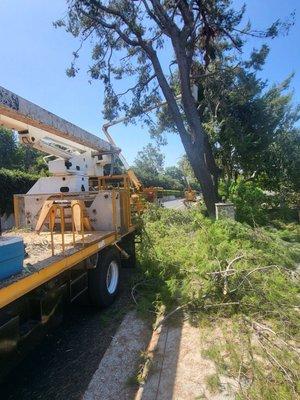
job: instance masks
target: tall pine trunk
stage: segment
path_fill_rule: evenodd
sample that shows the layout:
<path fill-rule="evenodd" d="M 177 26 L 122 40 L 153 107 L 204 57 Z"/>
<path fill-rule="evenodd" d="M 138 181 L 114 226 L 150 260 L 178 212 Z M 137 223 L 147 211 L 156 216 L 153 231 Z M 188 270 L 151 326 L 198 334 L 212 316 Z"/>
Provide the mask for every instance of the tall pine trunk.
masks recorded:
<path fill-rule="evenodd" d="M 201 123 L 195 100 L 192 94 L 190 83 L 189 68 L 185 54 L 184 47 L 180 42 L 179 37 L 172 39 L 177 59 L 180 79 L 181 99 L 185 117 L 185 122 L 180 113 L 174 96 L 167 81 L 155 51 L 149 52 L 149 56 L 152 62 L 157 78 L 168 104 L 171 115 L 177 128 L 190 163 L 196 177 L 200 183 L 203 194 L 204 201 L 210 216 L 215 217 L 215 204 L 218 200 L 217 177 L 214 159 L 208 139 Z"/>
<path fill-rule="evenodd" d="M 200 183 L 203 194 L 203 198 L 208 211 L 209 215 L 213 217 L 215 216 L 215 204 L 218 200 L 218 179 L 216 175 L 216 171 L 211 171 L 209 166 L 212 168 L 210 156 L 211 158 L 213 154 L 209 154 L 209 150 L 203 148 L 203 142 L 200 135 L 196 135 L 194 142 L 192 142 L 191 137 L 184 134 L 180 134 L 181 140 L 185 149 L 187 156 L 195 175 L 197 179 Z"/>

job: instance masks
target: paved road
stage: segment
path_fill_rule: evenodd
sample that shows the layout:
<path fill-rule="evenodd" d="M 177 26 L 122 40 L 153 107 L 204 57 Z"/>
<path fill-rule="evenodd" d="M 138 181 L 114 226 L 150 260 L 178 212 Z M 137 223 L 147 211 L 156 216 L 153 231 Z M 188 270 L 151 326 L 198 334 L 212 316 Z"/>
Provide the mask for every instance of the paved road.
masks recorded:
<path fill-rule="evenodd" d="M 181 199 L 177 199 L 169 201 L 163 203 L 163 206 L 166 208 L 178 210 L 186 210 L 187 208 L 184 204 L 184 200 L 182 197 Z M 195 207 L 198 203 L 199 205 L 199 201 L 201 201 L 201 197 L 199 196 L 197 196 L 197 203 L 195 202 L 189 203 L 189 206 L 187 207 Z"/>
<path fill-rule="evenodd" d="M 132 301 L 130 293 L 130 286 L 131 275 L 130 270 L 124 270 L 124 276 L 123 283 L 120 294 L 114 305 L 104 311 L 99 311 L 87 305 L 73 306 L 67 314 L 62 324 L 44 338 L 43 342 L 23 360 L 21 364 L 15 368 L 0 387 L 1 399 L 12 400 L 77 400 L 81 399 L 89 383 L 124 316 L 132 306 Z"/>
<path fill-rule="evenodd" d="M 166 208 L 180 210 L 184 210 L 186 208 L 183 202 L 184 199 L 178 199 L 169 201 L 163 203 L 163 206 Z"/>

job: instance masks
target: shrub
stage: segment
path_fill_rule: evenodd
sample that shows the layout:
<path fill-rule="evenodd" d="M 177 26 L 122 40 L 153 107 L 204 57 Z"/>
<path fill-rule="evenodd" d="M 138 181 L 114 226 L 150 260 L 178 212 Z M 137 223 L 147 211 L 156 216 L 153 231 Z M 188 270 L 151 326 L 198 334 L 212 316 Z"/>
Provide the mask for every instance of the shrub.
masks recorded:
<path fill-rule="evenodd" d="M 0 206 L 0 215 L 3 215 L 4 213 L 9 214 L 13 211 L 13 195 L 25 193 L 31 188 L 38 178 L 38 176 L 27 173 L 17 170 L 9 170 L 2 168 L 0 170 L 0 185 L 1 189 Z"/>
<path fill-rule="evenodd" d="M 175 196 L 176 198 L 180 198 L 184 196 L 184 192 L 179 190 L 172 190 L 164 189 L 163 191 L 158 194 L 161 196 Z"/>
<path fill-rule="evenodd" d="M 254 224 L 263 225 L 268 221 L 267 214 L 266 210 L 269 199 L 267 195 L 252 181 L 237 180 L 239 181 L 232 183 L 229 189 L 229 200 L 233 202 L 236 208 L 236 216 L 237 220 L 241 222 L 245 222 L 251 225 L 256 225 Z"/>

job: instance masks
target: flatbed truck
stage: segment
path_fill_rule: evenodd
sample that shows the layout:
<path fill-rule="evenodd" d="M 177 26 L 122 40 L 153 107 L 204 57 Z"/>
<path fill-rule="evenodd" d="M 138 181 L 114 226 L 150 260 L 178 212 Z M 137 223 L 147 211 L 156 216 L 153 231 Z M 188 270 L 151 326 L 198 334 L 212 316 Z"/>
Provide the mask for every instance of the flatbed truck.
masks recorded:
<path fill-rule="evenodd" d="M 100 308 L 109 306 L 114 300 L 118 292 L 122 267 L 133 267 L 135 263 L 135 237 L 136 227 L 132 220 L 134 211 L 132 207 L 130 181 L 126 174 L 116 177 L 117 186 L 110 186 L 113 176 L 104 176 L 104 168 L 120 150 L 116 147 L 7 90 L 0 86 L 0 124 L 17 132 L 22 142 L 46 153 L 50 176 L 40 178 L 25 195 L 14 195 L 14 209 L 16 228 L 9 232 L 4 232 L 0 238 L 0 243 L 9 242 L 11 237 L 17 237 L 23 239 L 26 254 L 22 270 L 0 281 L 0 380 L 26 354 L 53 324 L 60 320 L 64 306 L 88 295 L 91 304 Z"/>

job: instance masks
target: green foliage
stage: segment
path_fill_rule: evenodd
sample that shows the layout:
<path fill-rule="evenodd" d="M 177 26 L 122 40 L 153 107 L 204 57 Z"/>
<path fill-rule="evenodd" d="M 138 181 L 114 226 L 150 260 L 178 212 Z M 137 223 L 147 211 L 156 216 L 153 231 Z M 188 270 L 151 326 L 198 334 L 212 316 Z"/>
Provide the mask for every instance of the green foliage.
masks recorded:
<path fill-rule="evenodd" d="M 300 373 L 299 369 L 298 354 L 293 350 L 294 340 L 299 333 L 300 316 L 297 305 L 299 300 L 299 274 L 295 269 L 300 260 L 300 239 L 297 233 L 299 226 L 278 224 L 276 228 L 253 228 L 248 225 L 230 220 L 213 221 L 205 217 L 197 210 L 190 210 L 183 212 L 158 208 L 153 205 L 143 217 L 142 240 L 138 249 L 138 257 L 142 272 L 141 282 L 138 288 L 138 306 L 141 311 L 159 310 L 163 304 L 169 312 L 180 305 L 193 322 L 201 324 L 202 340 L 202 356 L 215 362 L 216 374 L 206 376 L 206 384 L 212 393 L 222 392 L 224 388 L 222 382 L 239 382 L 241 386 L 234 385 L 237 399 L 283 400 L 298 398 L 299 392 L 297 381 Z M 252 321 L 268 328 L 255 330 Z"/>
<path fill-rule="evenodd" d="M 281 229 L 280 221 L 288 222 L 298 221 L 297 207 L 299 209 L 299 195 L 296 193 L 286 192 L 286 193 L 263 190 L 260 182 L 251 179 L 247 181 L 243 178 L 239 178 L 235 181 L 229 180 L 221 180 L 220 182 L 219 191 L 223 201 L 230 201 L 235 205 L 236 211 L 236 217 L 239 222 L 245 222 L 252 226 L 255 225 L 277 224 Z"/>
<path fill-rule="evenodd" d="M 256 75 L 256 71 L 245 66 L 234 70 L 226 70 L 213 78 L 209 78 L 205 83 L 204 93 L 206 101 L 213 101 L 213 108 L 218 107 L 217 114 L 212 114 L 207 107 L 202 108 L 202 117 L 210 134 L 216 159 L 222 171 L 223 178 L 234 179 L 241 174 L 247 178 L 253 175 L 257 177 L 265 177 L 264 181 L 265 187 L 271 190 L 279 189 L 280 185 L 291 185 L 295 188 L 300 185 L 297 170 L 300 162 L 299 149 L 299 130 L 294 127 L 299 118 L 299 107 L 293 107 L 292 96 L 289 92 L 291 77 L 279 85 L 266 88 L 266 83 L 261 81 Z"/>
<path fill-rule="evenodd" d="M 15 136 L 12 131 L 0 127 L 0 139 L 1 137 L 0 144 L 0 168 L 13 168 L 18 162 L 18 149 L 17 142 Z"/>
<path fill-rule="evenodd" d="M 6 213 L 8 214 L 12 212 L 13 208 L 13 195 L 25 193 L 31 188 L 38 178 L 38 174 L 46 174 L 46 167 L 41 153 L 29 147 L 22 145 L 18 142 L 15 134 L 10 130 L 0 127 L 0 185 L 1 189 L 0 204 L 0 215 Z"/>
<path fill-rule="evenodd" d="M 206 377 L 206 382 L 208 386 L 211 393 L 219 393 L 220 391 L 221 383 L 218 374 L 212 374 Z"/>
<path fill-rule="evenodd" d="M 137 169 L 142 173 L 144 171 L 150 175 L 157 175 L 163 171 L 164 160 L 164 156 L 161 152 L 159 148 L 150 143 L 145 147 L 140 151 L 139 151 L 135 160 L 135 165 Z"/>
<path fill-rule="evenodd" d="M 268 51 L 264 44 L 259 52 L 255 51 L 249 61 L 240 62 L 237 68 L 231 68 L 232 59 L 224 57 L 216 60 L 210 66 L 211 74 L 206 74 L 201 65 L 197 67 L 200 78 L 197 79 L 199 98 L 199 116 L 209 137 L 216 162 L 220 170 L 221 179 L 230 180 L 235 180 L 240 176 L 247 178 L 253 176 L 262 188 L 279 191 L 283 194 L 300 191 L 300 179 L 298 171 L 300 170 L 300 131 L 297 125 L 300 115 L 300 105 L 293 105 L 293 95 L 291 89 L 292 75 L 278 85 L 268 86 L 268 82 L 262 81 L 257 72 L 263 67 Z M 159 125 L 156 132 L 152 128 L 152 134 L 156 136 L 165 130 L 175 130 L 168 116 L 168 110 L 162 110 L 159 115 Z"/>
<path fill-rule="evenodd" d="M 161 187 L 165 189 L 173 190 L 182 192 L 185 187 L 181 182 L 176 179 L 172 178 L 171 176 L 164 172 L 158 174 L 152 175 L 147 171 L 144 169 L 142 170 L 135 167 L 133 167 L 133 169 L 140 180 L 143 183 L 144 187 Z"/>
<path fill-rule="evenodd" d="M 8 170 L 0 167 L 0 185 L 1 189 L 0 206 L 0 215 L 5 213 L 10 214 L 13 209 L 13 194 L 22 194 L 27 192 L 31 188 L 38 178 L 38 176 L 21 171 L 17 170 Z"/>
<path fill-rule="evenodd" d="M 169 76 L 159 72 L 157 65 L 171 64 L 175 57 L 178 67 L 184 69 L 183 74 L 189 73 L 192 82 L 198 76 L 197 63 L 205 69 L 218 59 L 225 58 L 233 63 L 236 50 L 241 53 L 249 35 L 260 39 L 274 38 L 282 32 L 287 32 L 294 20 L 283 22 L 278 19 L 265 30 L 253 30 L 249 22 L 242 28 L 245 11 L 245 7 L 235 9 L 233 1 L 225 0 L 207 0 L 204 5 L 195 0 L 191 1 L 188 9 L 172 2 L 163 3 L 158 7 L 151 2 L 144 2 L 140 4 L 127 0 L 114 0 L 109 2 L 88 0 L 69 0 L 66 18 L 56 21 L 53 25 L 58 28 L 64 27 L 66 31 L 83 42 L 92 35 L 94 46 L 91 52 L 91 66 L 88 72 L 91 78 L 102 80 L 105 88 L 104 116 L 108 119 L 114 119 L 120 110 L 134 116 L 151 106 L 156 105 L 161 96 L 157 86 L 162 84 L 159 75 L 164 78 L 164 85 L 160 86 L 166 96 L 166 85 L 169 89 L 174 85 L 173 73 Z M 261 51 L 253 52 L 249 65 L 259 68 L 269 49 L 265 45 Z M 74 52 L 71 66 L 67 71 L 67 76 L 74 77 L 80 69 L 76 66 L 80 53 L 80 49 Z M 117 93 L 119 80 L 128 78 L 128 89 L 121 93 Z M 170 39 L 174 51 L 155 51 L 164 48 L 165 41 Z M 180 36 L 181 52 L 177 52 L 178 33 L 184 31 L 186 35 Z M 179 62 L 180 58 L 188 60 L 189 67 L 181 67 Z M 145 115 L 145 120 L 149 122 L 149 117 Z M 169 109 L 170 115 L 174 111 Z"/>
<path fill-rule="evenodd" d="M 156 162 L 162 160 L 163 156 L 159 148 L 157 148 L 151 145 L 148 145 L 138 152 L 138 156 L 133 167 L 132 167 L 139 178 L 145 187 L 151 186 L 180 191 L 182 195 L 184 190 L 189 186 L 193 189 L 200 191 L 201 189 L 199 182 L 196 179 L 186 156 L 181 158 L 176 166 L 166 167 L 164 170 L 162 162 Z"/>
<path fill-rule="evenodd" d="M 175 304 L 187 304 L 191 310 L 196 309 L 200 312 L 214 312 L 223 315 L 231 315 L 237 312 L 273 320 L 279 324 L 284 324 L 287 332 L 294 332 L 299 322 L 299 312 L 292 307 L 298 302 L 299 288 L 294 277 L 295 264 L 300 258 L 300 243 L 289 243 L 283 240 L 275 229 L 254 228 L 231 220 L 213 221 L 204 217 L 197 209 L 183 212 L 152 207 L 144 216 L 144 232 L 139 250 L 139 258 L 144 277 L 149 283 L 145 288 L 141 308 L 157 307 L 162 304 L 172 309 Z M 214 308 L 217 303 L 230 303 L 227 307 Z M 228 266 L 234 270 L 227 276 L 224 272 Z"/>
<path fill-rule="evenodd" d="M 239 388 L 235 387 L 235 392 L 240 389 L 235 398 L 241 400 L 251 399 L 260 400 L 291 400 L 299 398 L 299 387 L 297 387 L 297 383 L 300 371 L 298 359 L 298 354 L 290 344 L 269 331 L 263 329 L 267 325 L 261 325 L 262 329 L 257 331 L 251 326 L 251 322 L 240 317 L 233 319 L 224 321 L 218 321 L 218 330 L 222 329 L 222 337 L 217 340 L 213 340 L 217 323 L 207 329 L 205 326 L 203 329 L 203 342 L 209 342 L 208 347 L 202 352 L 202 356 L 214 362 L 217 371 L 216 376 L 221 376 L 233 381 L 239 381 Z M 213 388 L 216 380 L 212 380 Z"/>
<path fill-rule="evenodd" d="M 202 100 L 199 112 L 210 138 L 216 160 L 221 170 L 222 178 L 233 179 L 241 175 L 247 178 L 251 176 L 260 177 L 264 184 L 264 188 L 271 190 L 278 190 L 281 186 L 291 187 L 295 190 L 300 187 L 298 171 L 300 167 L 300 130 L 295 126 L 300 116 L 300 106 L 293 106 L 293 96 L 290 88 L 292 75 L 278 85 L 268 86 L 268 82 L 262 81 L 257 72 L 263 67 L 269 49 L 263 44 L 260 53 L 260 57 L 256 58 L 256 62 L 250 61 L 244 61 L 237 68 L 233 69 L 228 66 L 228 60 L 219 59 L 212 68 L 214 72 L 205 79 L 198 80 Z"/>
<path fill-rule="evenodd" d="M 43 157 L 42 153 L 38 151 L 27 146 L 22 145 L 18 142 L 16 134 L 15 134 L 10 130 L 0 127 L 0 168 L 20 170 L 35 174 L 38 173 L 46 173 L 47 169 L 42 157 Z"/>
<path fill-rule="evenodd" d="M 266 209 L 268 198 L 266 195 L 254 182 L 250 181 L 239 180 L 236 182 L 232 183 L 229 189 L 229 200 L 232 201 L 236 208 L 236 217 L 238 221 L 248 223 L 250 226 L 255 224 L 262 225 L 267 222 L 267 216 Z"/>
<path fill-rule="evenodd" d="M 188 184 L 181 165 L 164 168 L 164 156 L 159 148 L 150 143 L 138 152 L 133 169 L 145 187 L 151 187 L 149 186 L 160 187 L 167 189 L 174 190 L 182 192 Z M 192 185 L 194 187 L 195 178 Z M 199 184 L 195 186 L 199 189 Z"/>
<path fill-rule="evenodd" d="M 152 186 L 157 187 L 161 187 L 165 189 L 169 189 L 182 190 L 183 188 L 181 182 L 172 174 L 173 170 L 172 168 L 171 175 L 165 172 L 163 167 L 164 165 L 164 156 L 160 150 L 160 148 L 150 143 L 138 152 L 133 168 L 136 174 L 146 188 Z"/>
<path fill-rule="evenodd" d="M 73 78 L 79 70 L 77 63 L 82 45 L 91 36 L 94 46 L 91 52 L 92 64 L 88 72 L 92 79 L 100 79 L 104 85 L 104 117 L 110 120 L 115 119 L 121 110 L 129 119 L 138 116 L 154 131 L 160 135 L 167 125 L 179 134 L 196 177 L 203 187 L 203 196 L 210 215 L 214 215 L 214 204 L 217 200 L 217 178 L 218 172 L 207 133 L 212 118 L 202 118 L 205 113 L 200 110 L 200 119 L 197 113 L 202 106 L 209 110 L 210 117 L 215 116 L 218 120 L 215 135 L 222 130 L 222 120 L 217 109 L 223 111 L 223 103 L 217 106 L 223 98 L 225 104 L 233 93 L 232 89 L 236 84 L 235 70 L 239 71 L 246 65 L 242 57 L 243 51 L 249 37 L 260 39 L 273 39 L 282 32 L 286 33 L 293 24 L 293 13 L 291 20 L 282 22 L 279 18 L 264 30 L 252 29 L 250 22 L 244 24 L 245 5 L 237 9 L 233 0 L 219 0 L 166 2 L 118 0 L 105 1 L 85 0 L 67 0 L 68 8 L 65 18 L 56 22 L 55 27 L 63 27 L 82 42 L 77 51 L 73 52 L 73 60 L 67 74 Z M 244 107 L 243 90 L 238 93 L 238 106 L 233 111 L 231 128 L 236 126 L 235 143 L 243 145 L 243 155 L 248 153 L 244 150 L 252 146 L 256 150 L 261 148 L 261 142 L 265 142 L 265 136 L 259 135 L 259 124 L 252 121 L 250 129 L 246 128 L 251 98 Z M 230 93 L 226 94 L 215 79 L 213 95 L 203 102 L 206 97 L 205 90 L 200 84 L 208 76 L 223 77 L 225 69 L 231 71 L 234 77 L 231 81 Z M 153 110 L 162 99 L 166 99 L 166 112 L 161 120 L 163 124 L 156 129 L 155 124 L 149 116 L 146 110 Z M 261 50 L 253 52 L 247 68 L 260 69 L 268 52 L 268 47 L 264 46 Z M 196 82 L 200 88 L 199 100 L 194 98 L 191 88 Z M 129 82 L 125 91 L 119 93 L 118 80 Z M 261 116 L 260 110 L 254 105 L 253 117 Z M 242 124 L 236 124 L 238 114 L 244 115 Z M 181 93 L 181 105 L 177 103 L 178 88 Z M 237 134 L 240 127 L 242 140 L 238 139 Z M 226 156 L 234 154 L 231 148 Z M 176 66 L 177 71 L 172 71 L 171 66 Z M 229 128 L 225 133 L 230 136 Z"/>
<path fill-rule="evenodd" d="M 185 184 L 185 188 L 188 185 L 193 189 L 200 191 L 201 189 L 200 184 L 197 180 L 194 173 L 190 163 L 186 155 L 183 155 L 179 161 L 178 164 L 179 168 L 182 172 L 184 174 Z"/>

